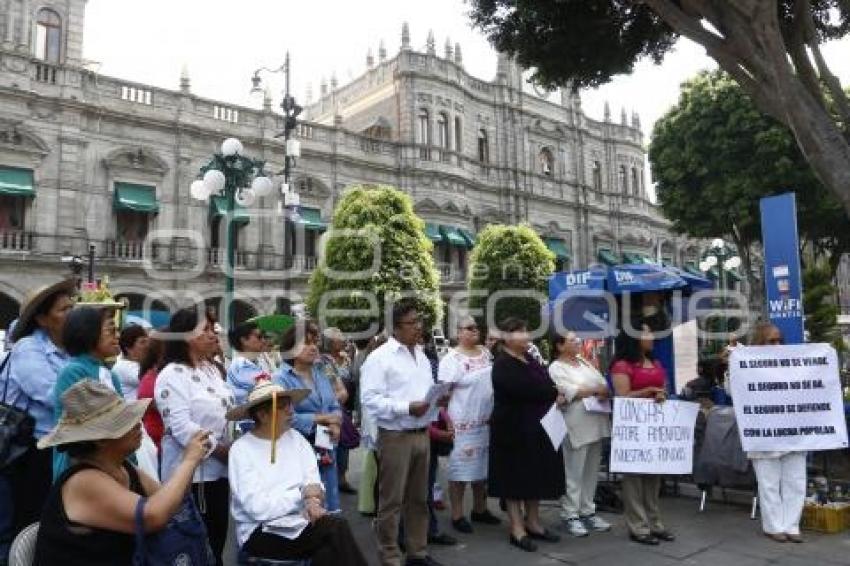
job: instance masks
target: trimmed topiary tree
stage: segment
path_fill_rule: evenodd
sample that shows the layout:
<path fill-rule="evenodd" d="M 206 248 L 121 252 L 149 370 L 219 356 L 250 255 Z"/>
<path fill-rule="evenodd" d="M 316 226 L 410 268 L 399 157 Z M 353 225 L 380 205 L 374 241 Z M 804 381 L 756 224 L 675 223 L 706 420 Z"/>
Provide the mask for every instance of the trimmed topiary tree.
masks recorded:
<path fill-rule="evenodd" d="M 309 313 L 325 324 L 338 327 L 345 332 L 364 332 L 377 321 L 383 328 L 387 301 L 391 302 L 403 296 L 413 296 L 424 319 L 424 331 L 428 332 L 440 318 L 441 306 L 439 291 L 439 278 L 432 256 L 433 245 L 424 233 L 424 223 L 414 212 L 410 196 L 390 186 L 359 186 L 345 191 L 334 212 L 332 229 L 328 232 L 322 261 L 309 279 L 309 292 L 306 305 Z"/>
<path fill-rule="evenodd" d="M 484 309 L 485 315 L 489 297 L 499 291 L 516 291 L 518 296 L 506 296 L 495 303 L 493 319 L 484 321 L 489 326 L 494 326 L 506 317 L 513 316 L 526 320 L 531 330 L 537 328 L 541 321 L 540 302 L 532 297 L 519 295 L 531 291 L 547 294 L 548 290 L 548 280 L 555 268 L 555 256 L 546 246 L 536 232 L 526 225 L 511 226 L 501 225 L 489 225 L 480 233 L 470 258 L 470 273 L 468 279 L 468 289 L 471 293 L 469 304 L 472 309 Z"/>

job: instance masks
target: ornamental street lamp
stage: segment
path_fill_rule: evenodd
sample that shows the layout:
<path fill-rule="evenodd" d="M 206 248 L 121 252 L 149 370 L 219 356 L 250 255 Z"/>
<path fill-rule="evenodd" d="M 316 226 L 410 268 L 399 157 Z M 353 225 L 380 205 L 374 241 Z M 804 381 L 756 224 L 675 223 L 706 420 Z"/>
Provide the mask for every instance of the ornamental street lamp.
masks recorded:
<path fill-rule="evenodd" d="M 705 253 L 702 260 L 699 265 L 700 270 L 708 274 L 717 266 L 719 273 L 720 307 L 725 309 L 726 303 L 725 299 L 726 283 L 726 272 L 737 268 L 741 265 L 741 260 L 734 249 L 730 246 L 721 238 L 715 238 L 712 242 L 710 247 Z M 725 318 L 724 320 L 724 329 L 728 330 Z"/>
<path fill-rule="evenodd" d="M 290 56 L 287 50 L 284 63 L 276 69 L 271 69 L 263 67 L 253 72 L 251 93 L 263 93 L 262 80 L 260 76 L 260 72 L 275 73 L 283 72 L 285 77 L 284 93 L 281 107 L 284 117 L 284 130 L 275 137 L 284 137 L 284 168 L 282 172 L 284 179 L 281 189 L 282 202 L 280 208 L 283 215 L 284 225 L 284 270 L 289 269 L 292 263 L 292 245 L 294 233 L 294 223 L 299 220 L 298 207 L 301 201 L 291 184 L 291 176 L 292 170 L 296 165 L 296 159 L 300 157 L 300 141 L 290 138 L 297 125 L 297 118 L 303 109 L 290 93 Z M 284 276 L 283 280 L 285 294 L 288 298 L 290 283 L 288 276 Z"/>
<path fill-rule="evenodd" d="M 226 331 L 233 328 L 232 308 L 234 287 L 235 250 L 236 223 L 235 218 L 236 205 L 251 206 L 258 197 L 268 196 L 273 190 L 272 180 L 264 172 L 265 161 L 252 159 L 244 156 L 242 143 L 237 138 L 228 138 L 222 143 L 220 152 L 214 154 L 210 161 L 201 168 L 197 179 L 191 184 L 190 193 L 194 199 L 206 202 L 212 197 L 225 196 L 226 244 L 224 319 Z"/>

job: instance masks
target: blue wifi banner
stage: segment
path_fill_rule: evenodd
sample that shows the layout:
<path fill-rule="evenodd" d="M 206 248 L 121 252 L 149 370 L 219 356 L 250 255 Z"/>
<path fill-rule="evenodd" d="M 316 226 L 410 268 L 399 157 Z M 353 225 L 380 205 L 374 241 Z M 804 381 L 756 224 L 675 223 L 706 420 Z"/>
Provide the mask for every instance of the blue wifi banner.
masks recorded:
<path fill-rule="evenodd" d="M 769 320 L 779 328 L 786 344 L 799 344 L 804 342 L 804 333 L 802 291 L 795 194 L 786 193 L 777 196 L 762 198 L 760 202 L 762 234 L 764 247 L 766 300 Z"/>

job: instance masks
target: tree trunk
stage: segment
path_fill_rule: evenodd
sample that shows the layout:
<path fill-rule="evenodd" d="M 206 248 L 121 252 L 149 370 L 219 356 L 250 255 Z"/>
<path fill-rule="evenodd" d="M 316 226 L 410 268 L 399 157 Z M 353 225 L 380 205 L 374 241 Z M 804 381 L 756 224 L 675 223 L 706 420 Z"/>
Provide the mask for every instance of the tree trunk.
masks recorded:
<path fill-rule="evenodd" d="M 735 0 L 724 3 L 692 0 L 687 3 L 689 12 L 682 11 L 679 3 L 672 0 L 639 0 L 647 5 L 676 32 L 702 45 L 723 70 L 730 74 L 753 99 L 758 107 L 790 128 L 803 154 L 819 179 L 841 202 L 846 214 L 850 217 L 850 145 L 839 126 L 824 106 L 818 103 L 815 94 L 809 91 L 789 61 L 789 54 L 779 27 L 776 2 L 764 0 L 734 6 Z M 701 24 L 707 19 L 719 33 L 711 31 Z"/>

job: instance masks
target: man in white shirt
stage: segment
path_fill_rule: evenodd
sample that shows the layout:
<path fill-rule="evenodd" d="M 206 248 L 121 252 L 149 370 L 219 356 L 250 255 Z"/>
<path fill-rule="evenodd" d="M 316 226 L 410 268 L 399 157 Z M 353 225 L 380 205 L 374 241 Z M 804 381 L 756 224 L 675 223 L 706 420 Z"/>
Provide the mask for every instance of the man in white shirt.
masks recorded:
<path fill-rule="evenodd" d="M 422 330 L 422 321 L 413 302 L 402 301 L 394 306 L 391 321 L 394 336 L 369 355 L 361 369 L 361 400 L 364 411 L 368 412 L 378 425 L 379 503 L 377 522 L 377 533 L 381 563 L 385 566 L 401 566 L 401 552 L 397 541 L 400 515 L 404 512 L 407 558 L 405 564 L 409 566 L 440 566 L 427 553 L 428 510 L 427 505 L 429 456 L 430 446 L 427 429 L 435 414 L 430 404 L 424 401 L 433 382 L 431 364 L 418 344 Z"/>
<path fill-rule="evenodd" d="M 130 324 L 121 331 L 119 339 L 119 344 L 121 351 L 121 356 L 111 370 L 117 375 L 121 385 L 124 398 L 127 402 L 136 400 L 140 377 L 140 363 L 147 352 L 149 345 L 149 338 L 147 330 L 142 326 L 135 324 Z"/>

